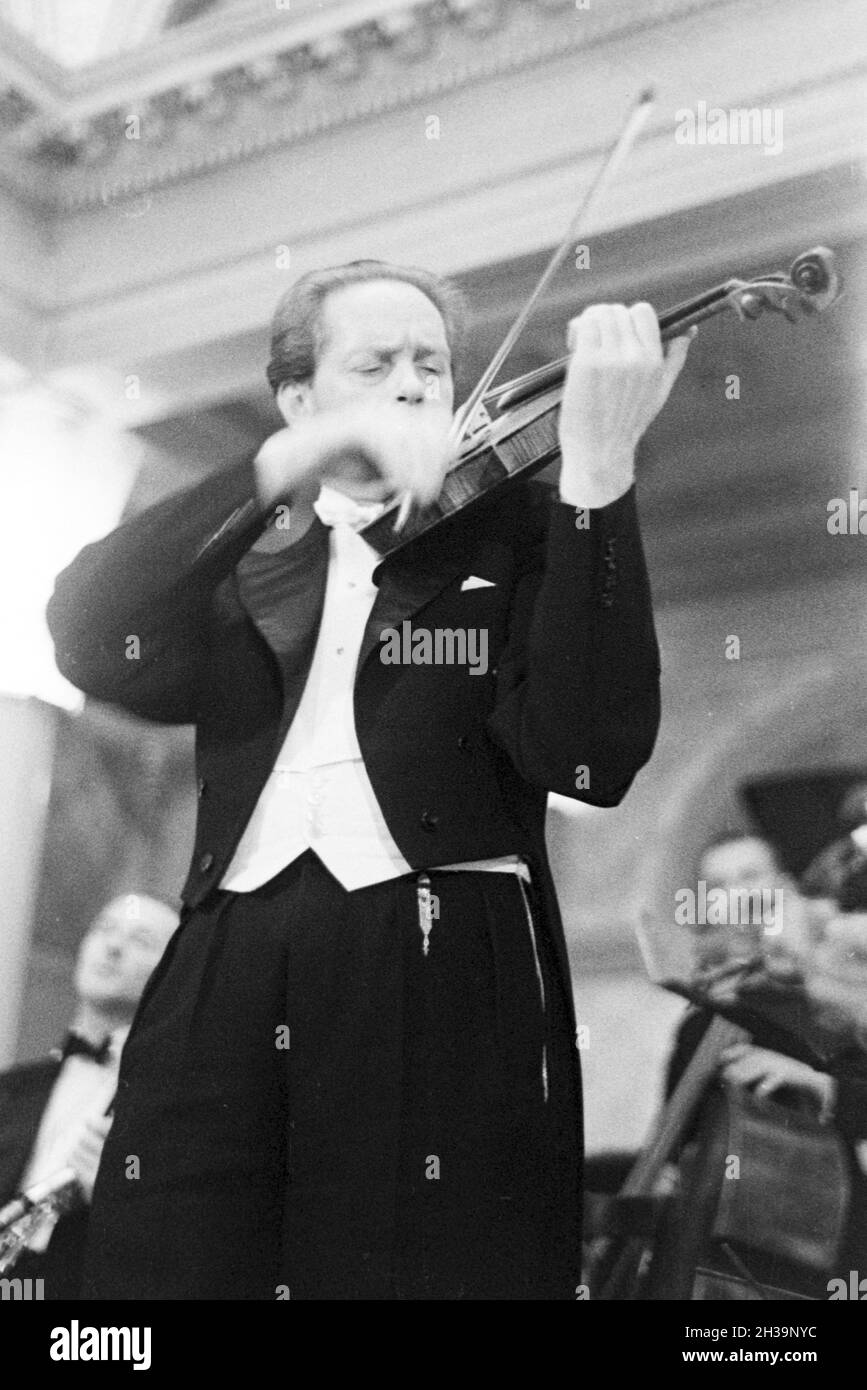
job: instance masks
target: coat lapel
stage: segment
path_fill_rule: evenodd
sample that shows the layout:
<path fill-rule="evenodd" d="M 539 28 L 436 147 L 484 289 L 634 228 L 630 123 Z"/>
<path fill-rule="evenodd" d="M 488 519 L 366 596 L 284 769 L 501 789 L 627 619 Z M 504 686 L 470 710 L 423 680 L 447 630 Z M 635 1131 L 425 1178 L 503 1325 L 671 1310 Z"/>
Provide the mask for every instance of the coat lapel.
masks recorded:
<path fill-rule="evenodd" d="M 406 559 L 400 555 L 383 562 L 374 573 L 374 579 L 379 585 L 378 593 L 367 621 L 360 651 L 356 675 L 356 680 L 370 656 L 381 643 L 381 634 L 385 628 L 399 628 L 401 623 L 425 606 L 456 578 L 466 572 L 467 564 L 465 557 L 455 553 L 432 556 L 416 552 Z"/>
<path fill-rule="evenodd" d="M 397 627 L 428 603 L 450 583 L 467 570 L 467 559 L 455 548 L 414 545 L 407 553 L 401 552 L 381 562 L 374 571 L 374 580 L 378 585 L 378 592 L 366 623 L 356 671 L 356 679 L 374 650 L 379 647 L 383 628 Z M 318 592 L 316 607 L 320 621 L 323 607 L 327 580 L 328 529 L 323 528 L 322 544 L 311 566 Z M 291 691 L 284 690 L 288 708 L 284 708 L 283 729 L 287 728 L 295 712 L 308 674 L 313 653 L 313 644 L 310 648 L 303 672 Z M 253 624 L 272 652 L 276 656 L 265 631 L 244 602 L 237 579 L 234 574 L 233 594 L 239 608 Z"/>
<path fill-rule="evenodd" d="M 301 623 L 295 635 L 299 649 L 304 652 L 303 679 L 293 682 L 293 691 L 286 691 L 285 664 L 269 637 L 266 625 L 259 614 L 246 601 L 241 588 L 237 571 L 232 574 L 231 594 L 237 609 L 255 629 L 271 653 L 284 697 L 294 698 L 296 707 L 311 664 L 323 611 L 329 566 L 329 528 L 319 525 L 317 529 L 315 548 L 309 558 L 308 583 L 316 588 L 311 598 L 311 608 Z"/>

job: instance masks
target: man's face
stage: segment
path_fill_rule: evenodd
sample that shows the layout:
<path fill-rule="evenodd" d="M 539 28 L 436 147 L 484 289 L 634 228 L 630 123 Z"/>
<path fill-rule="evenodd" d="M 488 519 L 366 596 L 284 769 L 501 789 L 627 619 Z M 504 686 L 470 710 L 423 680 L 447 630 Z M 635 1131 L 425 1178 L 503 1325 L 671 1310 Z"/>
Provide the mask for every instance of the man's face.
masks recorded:
<path fill-rule="evenodd" d="M 745 836 L 710 848 L 702 856 L 699 875 L 706 883 L 708 895 L 714 889 L 722 889 L 727 893 L 735 891 L 766 893 L 787 883 L 786 877 L 777 866 L 771 848 L 756 836 Z M 763 941 L 763 924 L 759 921 L 722 924 L 709 923 L 695 927 L 697 956 L 706 965 L 749 958 L 761 948 Z"/>
<path fill-rule="evenodd" d="M 75 978 L 76 991 L 82 1000 L 109 1011 L 132 1014 L 147 981 L 177 924 L 177 916 L 166 905 L 144 896 L 131 894 L 115 900 L 104 908 L 81 942 L 76 963 Z"/>
<path fill-rule="evenodd" d="M 402 282 L 384 280 L 354 284 L 331 293 L 323 305 L 324 340 L 310 387 L 310 407 L 316 411 L 365 402 L 401 403 L 418 410 L 453 410 L 453 388 L 450 352 L 443 319 L 432 301 L 416 287 Z"/>
<path fill-rule="evenodd" d="M 719 888 L 726 890 L 756 890 L 769 889 L 782 882 L 784 877 L 776 864 L 770 847 L 762 840 L 754 836 L 746 836 L 711 848 L 702 856 L 700 876 L 705 879 L 708 889 Z"/>

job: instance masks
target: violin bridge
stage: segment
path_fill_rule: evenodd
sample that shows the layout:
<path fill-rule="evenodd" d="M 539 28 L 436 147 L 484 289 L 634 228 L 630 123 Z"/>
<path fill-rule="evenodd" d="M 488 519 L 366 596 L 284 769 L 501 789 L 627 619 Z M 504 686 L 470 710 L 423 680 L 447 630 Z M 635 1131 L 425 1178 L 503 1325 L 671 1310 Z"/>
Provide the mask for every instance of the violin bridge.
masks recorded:
<path fill-rule="evenodd" d="M 473 410 L 470 418 L 466 419 L 463 406 L 456 412 L 452 423 L 451 434 L 453 441 L 471 438 L 489 428 L 493 423 L 493 419 L 483 402 L 479 401 Z"/>

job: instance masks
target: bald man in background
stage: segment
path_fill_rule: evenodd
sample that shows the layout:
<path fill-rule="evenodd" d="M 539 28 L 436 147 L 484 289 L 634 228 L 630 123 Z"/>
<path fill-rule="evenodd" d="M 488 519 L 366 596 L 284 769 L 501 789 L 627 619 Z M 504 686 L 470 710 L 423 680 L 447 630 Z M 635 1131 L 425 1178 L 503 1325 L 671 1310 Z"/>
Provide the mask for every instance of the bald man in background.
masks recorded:
<path fill-rule="evenodd" d="M 65 1043 L 46 1059 L 21 1065 L 0 1075 L 0 1205 L 67 1166 L 76 1171 L 84 1203 L 55 1222 L 49 1219 L 39 1228 L 9 1274 L 17 1278 L 43 1279 L 45 1300 L 78 1299 L 91 1194 L 105 1139 L 112 1121 L 106 1114 L 115 1094 L 120 1055 L 143 990 L 178 922 L 178 913 L 162 901 L 141 894 L 126 894 L 108 903 L 80 941 L 74 979 L 78 1003 Z"/>

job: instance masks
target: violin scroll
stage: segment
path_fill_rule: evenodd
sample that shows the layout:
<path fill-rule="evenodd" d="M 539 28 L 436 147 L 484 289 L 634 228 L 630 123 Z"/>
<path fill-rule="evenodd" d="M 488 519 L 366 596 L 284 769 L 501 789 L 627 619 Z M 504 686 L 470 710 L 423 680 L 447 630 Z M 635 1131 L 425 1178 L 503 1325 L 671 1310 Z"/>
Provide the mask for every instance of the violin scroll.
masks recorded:
<path fill-rule="evenodd" d="M 463 440 L 458 461 L 447 475 L 442 492 L 434 504 L 417 512 L 405 528 L 394 504 L 362 531 L 365 539 L 384 557 L 397 551 L 508 479 L 520 476 L 527 478 L 555 460 L 558 452 L 557 419 L 559 396 L 570 364 L 567 356 L 481 393 L 474 391 L 457 416 L 456 432 Z M 715 316 L 732 309 L 743 323 L 757 320 L 766 309 L 782 313 L 790 322 L 821 312 L 839 297 L 840 285 L 832 251 L 820 246 L 801 253 L 792 263 L 788 274 L 776 271 L 751 280 L 731 278 L 657 315 L 662 341 L 668 341 Z"/>
<path fill-rule="evenodd" d="M 840 279 L 835 268 L 833 252 L 823 247 L 817 247 L 803 253 L 793 261 L 788 275 L 780 273 L 770 274 L 750 281 L 732 280 L 727 283 L 727 300 L 742 320 L 756 320 L 766 308 L 780 312 L 791 322 L 796 322 L 802 313 L 811 314 L 821 312 L 837 299 L 840 293 Z"/>
<path fill-rule="evenodd" d="M 817 247 L 800 255 L 793 261 L 790 271 L 790 277 L 795 285 L 807 299 L 808 312 L 817 312 L 823 310 L 836 300 L 841 292 L 840 277 L 836 271 L 833 252 L 824 247 Z"/>

